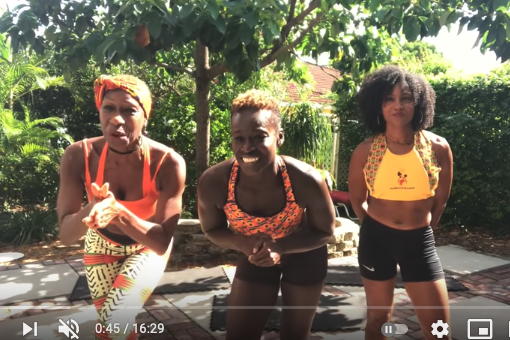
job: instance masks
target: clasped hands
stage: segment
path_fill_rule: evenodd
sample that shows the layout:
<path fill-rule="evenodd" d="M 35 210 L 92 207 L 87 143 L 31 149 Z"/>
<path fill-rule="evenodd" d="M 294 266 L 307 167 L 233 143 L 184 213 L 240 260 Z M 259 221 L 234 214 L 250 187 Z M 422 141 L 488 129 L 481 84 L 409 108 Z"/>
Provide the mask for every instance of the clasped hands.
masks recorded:
<path fill-rule="evenodd" d="M 248 258 L 251 263 L 263 267 L 268 267 L 280 264 L 282 252 L 281 248 L 275 240 L 268 236 L 264 235 L 255 235 L 253 236 L 247 236 L 249 239 L 249 244 L 254 244 L 251 248 L 252 251 Z"/>
<path fill-rule="evenodd" d="M 114 218 L 118 217 L 120 210 L 120 206 L 113 194 L 109 189 L 109 183 L 105 183 L 101 188 L 94 182 L 91 187 L 91 192 L 93 196 L 93 199 L 91 203 L 92 208 L 88 216 L 83 219 L 82 222 L 92 229 L 98 229 L 105 228 Z"/>

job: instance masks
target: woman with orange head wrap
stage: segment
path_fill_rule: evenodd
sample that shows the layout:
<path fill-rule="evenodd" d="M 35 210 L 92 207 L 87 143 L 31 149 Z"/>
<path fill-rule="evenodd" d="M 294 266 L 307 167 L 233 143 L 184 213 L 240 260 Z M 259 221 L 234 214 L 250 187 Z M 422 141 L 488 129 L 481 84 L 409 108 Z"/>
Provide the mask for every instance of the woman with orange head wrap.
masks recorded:
<path fill-rule="evenodd" d="M 131 308 L 138 305 L 141 309 L 152 292 L 164 271 L 171 252 L 173 235 L 180 217 L 186 170 L 183 158 L 173 150 L 146 137 L 144 133 L 151 111 L 152 104 L 150 91 L 144 82 L 133 76 L 122 75 L 113 77 L 101 76 L 95 81 L 95 101 L 98 109 L 103 136 L 78 141 L 67 148 L 61 162 L 59 192 L 57 206 L 61 241 L 65 244 L 70 244 L 85 236 L 84 261 L 92 299 L 98 311 L 99 319 L 96 329 L 96 339 L 137 339 L 133 329 L 128 332 L 109 325 L 117 323 L 121 325 L 134 324 L 136 315 L 139 311 Z M 82 206 L 84 188 L 87 193 L 89 204 Z"/>

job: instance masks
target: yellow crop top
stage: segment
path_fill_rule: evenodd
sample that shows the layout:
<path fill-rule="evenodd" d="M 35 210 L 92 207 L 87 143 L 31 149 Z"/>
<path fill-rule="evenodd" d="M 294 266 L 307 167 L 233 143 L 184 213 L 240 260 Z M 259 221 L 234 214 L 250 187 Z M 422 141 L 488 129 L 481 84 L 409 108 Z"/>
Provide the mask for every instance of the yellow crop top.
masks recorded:
<path fill-rule="evenodd" d="M 426 199 L 434 196 L 439 180 L 439 173 L 441 169 L 438 164 L 435 154 L 432 148 L 432 143 L 421 130 L 415 133 L 415 141 L 413 150 L 407 154 L 401 155 L 395 155 L 387 147 L 385 134 L 375 136 L 364 168 L 365 180 L 371 196 L 375 198 L 396 201 L 412 201 Z"/>

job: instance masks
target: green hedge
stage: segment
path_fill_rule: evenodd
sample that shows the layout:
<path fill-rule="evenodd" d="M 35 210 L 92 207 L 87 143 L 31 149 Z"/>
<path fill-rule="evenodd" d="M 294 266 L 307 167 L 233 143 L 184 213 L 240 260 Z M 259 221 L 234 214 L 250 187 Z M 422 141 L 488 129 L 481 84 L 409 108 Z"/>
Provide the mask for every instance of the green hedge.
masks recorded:
<path fill-rule="evenodd" d="M 430 130 L 437 134 L 446 138 L 451 146 L 454 158 L 454 177 L 451 195 L 441 222 L 442 227 L 483 227 L 498 234 L 510 234 L 510 162 L 510 147 L 510 75 L 499 75 L 475 76 L 468 78 L 454 78 L 442 76 L 429 79 L 437 95 L 435 123 Z M 340 161 L 348 163 L 353 150 L 367 135 L 363 128 L 357 122 L 357 114 L 352 98 L 349 102 L 338 102 L 336 105 L 341 121 L 340 131 L 341 137 Z M 339 188 L 345 190 L 347 187 L 346 178 L 339 178 Z"/>

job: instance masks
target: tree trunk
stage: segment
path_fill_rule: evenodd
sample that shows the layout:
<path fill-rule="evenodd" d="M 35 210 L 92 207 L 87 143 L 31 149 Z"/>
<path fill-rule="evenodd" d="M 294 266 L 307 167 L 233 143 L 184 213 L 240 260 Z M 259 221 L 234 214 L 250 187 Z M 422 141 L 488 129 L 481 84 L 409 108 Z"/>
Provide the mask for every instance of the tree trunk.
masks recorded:
<path fill-rule="evenodd" d="M 196 125 L 197 123 L 196 138 L 196 156 L 197 180 L 201 175 L 209 166 L 210 132 L 210 106 L 209 102 L 210 96 L 210 81 L 208 73 L 209 66 L 208 51 L 207 47 L 197 40 L 195 51 L 196 83 L 195 103 Z"/>

